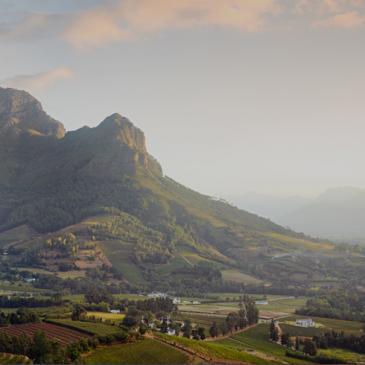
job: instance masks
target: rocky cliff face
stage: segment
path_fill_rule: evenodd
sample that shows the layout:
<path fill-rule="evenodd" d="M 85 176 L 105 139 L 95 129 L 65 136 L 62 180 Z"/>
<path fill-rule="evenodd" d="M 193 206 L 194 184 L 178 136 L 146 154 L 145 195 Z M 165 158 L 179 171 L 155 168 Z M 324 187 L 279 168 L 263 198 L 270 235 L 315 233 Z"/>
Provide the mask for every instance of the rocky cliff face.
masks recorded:
<path fill-rule="evenodd" d="M 26 92 L 13 89 L 6 89 L 0 88 L 0 136 L 11 137 L 15 137 L 23 134 L 43 136 L 49 136 L 57 138 L 63 138 L 65 134 L 64 125 L 48 116 L 43 110 L 41 105 L 36 99 Z"/>
<path fill-rule="evenodd" d="M 127 119 L 118 114 L 114 114 L 105 119 L 98 127 L 94 128 L 85 127 L 78 130 L 66 133 L 63 124 L 50 117 L 44 112 L 41 105 L 36 99 L 26 92 L 13 89 L 0 89 L 0 184 L 10 185 L 19 184 L 36 184 L 40 174 L 44 180 L 52 180 L 53 176 L 72 176 L 79 175 L 85 177 L 101 176 L 112 178 L 120 178 L 126 175 L 135 175 L 140 172 L 160 176 L 162 172 L 160 165 L 148 154 L 143 132 L 137 128 Z"/>

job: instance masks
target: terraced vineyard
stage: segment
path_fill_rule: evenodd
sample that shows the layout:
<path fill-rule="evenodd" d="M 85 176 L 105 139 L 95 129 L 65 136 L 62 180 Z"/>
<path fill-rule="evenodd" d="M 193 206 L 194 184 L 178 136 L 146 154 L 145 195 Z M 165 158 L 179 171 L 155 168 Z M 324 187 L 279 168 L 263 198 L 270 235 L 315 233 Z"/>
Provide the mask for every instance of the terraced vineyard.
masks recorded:
<path fill-rule="evenodd" d="M 188 356 L 181 352 L 169 346 L 150 339 L 145 339 L 145 340 L 130 344 L 118 345 L 105 348 L 99 348 L 95 350 L 89 355 L 84 358 L 84 362 L 87 364 L 161 364 L 183 364 L 188 362 Z"/>
<path fill-rule="evenodd" d="M 52 319 L 52 323 L 58 324 L 58 325 L 67 327 L 68 328 L 87 332 L 94 335 L 101 335 L 103 336 L 113 334 L 120 332 L 119 326 L 110 325 L 99 322 L 74 321 L 70 319 Z"/>
<path fill-rule="evenodd" d="M 54 324 L 46 323 L 28 323 L 30 324 L 13 325 L 6 327 L 0 328 L 0 334 L 5 334 L 9 336 L 19 336 L 23 334 L 29 337 L 33 337 L 35 333 L 40 331 L 44 332 L 46 336 L 50 339 L 60 343 L 62 345 L 68 345 L 77 342 L 83 338 L 92 337 L 85 333 L 60 326 Z"/>

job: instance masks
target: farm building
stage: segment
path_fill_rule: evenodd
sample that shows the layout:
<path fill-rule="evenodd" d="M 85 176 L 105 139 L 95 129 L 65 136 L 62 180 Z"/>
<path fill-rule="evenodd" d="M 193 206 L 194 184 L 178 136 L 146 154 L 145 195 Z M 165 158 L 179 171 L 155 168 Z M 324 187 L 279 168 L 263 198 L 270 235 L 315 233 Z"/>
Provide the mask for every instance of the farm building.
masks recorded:
<path fill-rule="evenodd" d="M 159 292 L 153 292 L 149 294 L 146 296 L 149 298 L 166 298 L 169 296 L 165 293 Z"/>
<path fill-rule="evenodd" d="M 296 321 L 296 325 L 302 327 L 306 327 L 306 328 L 310 327 L 314 327 L 315 326 L 315 322 L 310 318 L 306 319 L 297 319 Z"/>
<path fill-rule="evenodd" d="M 259 323 L 271 323 L 272 320 L 275 320 L 275 317 L 272 315 L 259 315 Z"/>
<path fill-rule="evenodd" d="M 267 300 L 259 300 L 254 302 L 256 303 L 254 304 L 259 305 L 268 305 L 269 304 Z"/>

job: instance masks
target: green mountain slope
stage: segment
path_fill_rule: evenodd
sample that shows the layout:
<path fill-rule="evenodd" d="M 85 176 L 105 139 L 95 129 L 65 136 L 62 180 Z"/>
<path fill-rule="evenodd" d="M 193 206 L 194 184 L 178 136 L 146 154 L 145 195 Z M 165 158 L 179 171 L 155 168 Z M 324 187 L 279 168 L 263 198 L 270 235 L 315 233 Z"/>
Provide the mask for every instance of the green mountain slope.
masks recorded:
<path fill-rule="evenodd" d="M 92 269 L 112 270 L 115 276 L 132 285 L 160 288 L 173 288 L 177 280 L 187 287 L 194 286 L 194 280 L 203 281 L 207 288 L 222 285 L 221 271 L 228 269 L 251 275 L 270 283 L 287 283 L 299 285 L 333 276 L 336 265 L 326 265 L 329 258 L 334 262 L 341 257 L 332 244 L 314 241 L 283 228 L 267 220 L 186 188 L 164 175 L 158 162 L 147 152 L 144 134 L 127 119 L 117 114 L 111 115 L 95 128 L 84 127 L 76 131 L 65 133 L 63 126 L 46 115 L 38 102 L 27 93 L 9 89 L 0 89 L 0 247 L 9 251 L 8 259 L 18 266 L 31 265 L 52 271 L 77 269 L 87 276 Z M 24 237 L 26 231 L 33 232 Z"/>

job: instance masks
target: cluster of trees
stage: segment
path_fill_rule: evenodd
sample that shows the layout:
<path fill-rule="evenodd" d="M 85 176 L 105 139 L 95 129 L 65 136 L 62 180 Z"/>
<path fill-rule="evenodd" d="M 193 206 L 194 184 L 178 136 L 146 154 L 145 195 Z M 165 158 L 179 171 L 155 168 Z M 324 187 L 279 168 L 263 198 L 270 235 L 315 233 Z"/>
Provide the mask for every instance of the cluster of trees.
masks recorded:
<path fill-rule="evenodd" d="M 59 306 L 63 304 L 63 299 L 59 296 L 54 296 L 50 298 L 40 298 L 30 297 L 30 298 L 14 296 L 12 297 L 4 296 L 0 296 L 0 307 L 5 308 L 29 308 L 42 307 Z"/>
<path fill-rule="evenodd" d="M 146 319 L 150 319 L 157 314 L 161 315 L 170 313 L 176 310 L 176 306 L 170 298 L 152 298 L 147 300 L 137 301 L 129 301 L 127 305 L 128 305 L 127 313 L 122 322 L 122 326 L 123 325 L 130 328 L 135 326 L 141 322 L 142 317 Z"/>
<path fill-rule="evenodd" d="M 347 335 L 342 332 L 331 331 L 321 335 L 313 337 L 313 340 L 316 344 L 318 348 L 323 348 L 325 349 L 333 347 L 346 349 L 352 351 L 360 353 L 365 353 L 365 335 L 358 336 L 352 335 L 354 334 Z"/>
<path fill-rule="evenodd" d="M 349 320 L 365 321 L 365 310 L 364 308 L 365 296 L 354 289 L 350 291 L 346 290 L 338 290 L 312 298 L 308 299 L 304 308 L 297 310 L 296 313 L 301 315 L 334 318 Z"/>
<path fill-rule="evenodd" d="M 15 312 L 8 313 L 0 312 L 0 326 L 4 326 L 12 324 L 36 323 L 40 321 L 39 317 L 36 313 L 24 308 L 20 308 Z"/>
<path fill-rule="evenodd" d="M 191 321 L 192 320 L 186 319 L 183 324 L 182 327 L 181 325 L 176 323 L 171 326 L 169 326 L 176 330 L 176 334 L 179 334 L 182 330 L 184 338 L 192 338 L 196 340 L 204 340 L 206 337 L 205 328 L 200 326 L 193 328 Z M 163 332 L 168 332 L 163 330 L 163 326 L 160 331 Z"/>
<path fill-rule="evenodd" d="M 134 301 L 128 301 L 128 306 L 134 307 L 138 310 L 144 312 L 151 312 L 155 314 L 160 313 L 169 313 L 173 312 L 177 310 L 177 306 L 174 304 L 172 299 L 168 297 L 164 298 L 151 298 L 146 300 Z"/>
<path fill-rule="evenodd" d="M 89 340 L 83 339 L 78 342 L 65 347 L 63 347 L 57 342 L 49 340 L 43 332 L 39 331 L 31 338 L 25 335 L 15 336 L 10 336 L 0 333 L 0 352 L 10 353 L 27 356 L 32 359 L 34 363 L 39 364 L 45 363 L 50 364 L 63 364 L 77 361 L 79 358 L 81 353 L 89 350 L 93 343 L 92 339 Z"/>
<path fill-rule="evenodd" d="M 78 247 L 77 237 L 72 233 L 70 232 L 60 236 L 48 239 L 43 246 L 47 249 L 55 249 L 62 252 L 63 255 L 67 257 L 76 255 L 78 251 L 79 245 Z"/>
<path fill-rule="evenodd" d="M 218 325 L 216 322 L 213 322 L 211 328 L 210 326 L 209 332 L 212 337 L 216 337 L 220 334 L 224 335 L 230 332 L 245 328 L 258 322 L 259 311 L 253 299 L 246 295 L 245 295 L 240 298 L 239 306 L 240 308 L 238 312 L 232 312 L 228 314 L 224 322 Z"/>

